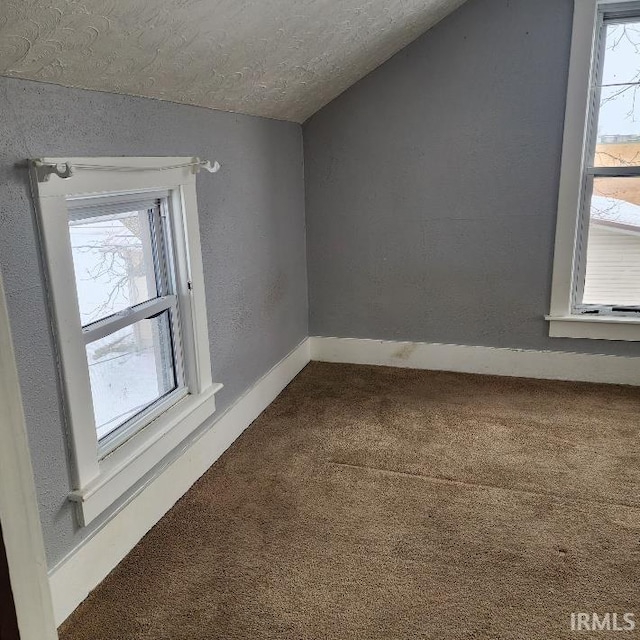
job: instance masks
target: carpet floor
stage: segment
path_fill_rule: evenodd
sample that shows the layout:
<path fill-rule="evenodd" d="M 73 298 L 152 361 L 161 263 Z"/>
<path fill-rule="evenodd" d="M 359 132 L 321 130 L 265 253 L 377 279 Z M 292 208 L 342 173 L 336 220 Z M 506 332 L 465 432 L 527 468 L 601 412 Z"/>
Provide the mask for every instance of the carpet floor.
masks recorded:
<path fill-rule="evenodd" d="M 577 638 L 570 628 L 571 612 L 634 612 L 640 628 L 640 393 L 636 388 L 346 365 L 311 363 L 228 451 L 163 518 L 60 628 L 61 640 L 399 640 L 422 639 L 543 640 Z M 603 637 L 603 632 L 582 632 L 579 637 Z"/>

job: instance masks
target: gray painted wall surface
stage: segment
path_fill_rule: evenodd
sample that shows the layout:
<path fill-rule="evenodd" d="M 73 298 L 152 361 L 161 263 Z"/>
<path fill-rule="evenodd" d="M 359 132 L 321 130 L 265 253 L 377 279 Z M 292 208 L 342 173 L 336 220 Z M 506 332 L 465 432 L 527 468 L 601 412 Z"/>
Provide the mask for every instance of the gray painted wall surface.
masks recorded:
<path fill-rule="evenodd" d="M 0 77 L 0 263 L 7 292 L 49 565 L 56 563 L 101 522 L 79 531 L 70 505 L 66 500 L 70 481 L 55 362 L 26 170 L 14 166 L 28 157 L 77 155 L 195 155 L 220 161 L 224 166 L 218 175 L 200 174 L 197 183 L 213 373 L 213 379 L 226 385 L 217 398 L 219 414 L 308 334 L 302 145 L 300 125 L 143 99 L 70 89 Z"/>
<path fill-rule="evenodd" d="M 549 338 L 543 315 L 548 312 L 573 4 L 572 0 L 470 0 L 465 5 L 317 113 L 303 127 L 305 147 L 307 238 L 311 335 L 419 341 L 473 345 L 640 355 L 640 344 Z"/>

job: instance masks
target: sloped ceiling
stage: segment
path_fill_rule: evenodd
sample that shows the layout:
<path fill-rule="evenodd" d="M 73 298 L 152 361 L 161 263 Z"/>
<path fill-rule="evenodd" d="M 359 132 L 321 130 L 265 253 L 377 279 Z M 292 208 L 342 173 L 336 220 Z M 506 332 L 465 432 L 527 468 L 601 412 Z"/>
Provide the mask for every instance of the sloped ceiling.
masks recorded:
<path fill-rule="evenodd" d="M 69 86 L 151 97 L 206 107 L 301 122 L 463 3 L 462 0 L 4 0 L 0 1 L 0 74 L 56 83 Z"/>

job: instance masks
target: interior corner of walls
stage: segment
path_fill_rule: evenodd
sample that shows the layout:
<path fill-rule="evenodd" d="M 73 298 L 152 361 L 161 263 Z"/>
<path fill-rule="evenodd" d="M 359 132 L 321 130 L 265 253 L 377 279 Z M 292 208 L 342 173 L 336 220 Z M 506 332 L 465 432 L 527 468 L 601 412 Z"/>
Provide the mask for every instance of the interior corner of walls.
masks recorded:
<path fill-rule="evenodd" d="M 179 457 L 160 470 L 158 474 L 108 521 L 49 571 L 49 578 L 56 624 L 60 625 L 140 540 L 215 462 L 269 405 L 310 361 L 310 341 L 306 337 L 291 351 L 220 415 L 211 420 L 209 427 L 181 453 Z"/>

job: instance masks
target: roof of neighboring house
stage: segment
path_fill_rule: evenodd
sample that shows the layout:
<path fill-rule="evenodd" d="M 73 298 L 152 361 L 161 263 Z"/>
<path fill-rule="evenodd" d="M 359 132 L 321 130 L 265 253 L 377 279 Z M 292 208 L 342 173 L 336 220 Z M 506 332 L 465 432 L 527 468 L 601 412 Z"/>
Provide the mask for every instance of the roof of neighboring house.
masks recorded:
<path fill-rule="evenodd" d="M 640 205 L 635 204 L 622 200 L 613 198 L 593 195 L 591 201 L 591 222 L 616 229 L 636 232 L 640 233 Z"/>

